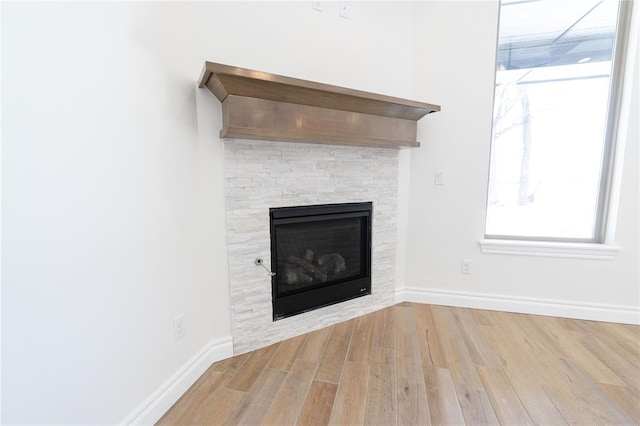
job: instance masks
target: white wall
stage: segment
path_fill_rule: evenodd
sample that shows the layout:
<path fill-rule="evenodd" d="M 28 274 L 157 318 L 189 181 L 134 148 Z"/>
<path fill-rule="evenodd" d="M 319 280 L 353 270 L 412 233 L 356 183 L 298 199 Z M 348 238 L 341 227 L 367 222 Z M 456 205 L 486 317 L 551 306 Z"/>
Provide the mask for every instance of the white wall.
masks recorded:
<path fill-rule="evenodd" d="M 211 94 L 194 86 L 205 59 L 406 98 L 412 91 L 411 4 L 351 3 L 351 20 L 338 18 L 336 3 L 322 2 L 326 12 L 315 12 L 307 1 L 291 3 L 2 3 L 2 423 L 52 423 L 105 424 L 137 419 L 151 421 L 158 411 L 144 414 L 149 398 L 172 399 L 158 394 L 195 361 L 211 359 L 201 355 L 230 336 L 228 286 L 222 181 L 223 151 L 217 133 L 220 128 L 220 105 Z M 172 338 L 172 319 L 179 313 L 185 313 L 187 335 L 177 343 Z"/>
<path fill-rule="evenodd" d="M 418 125 L 423 148 L 401 153 L 401 166 L 411 160 L 411 175 L 402 169 L 401 182 L 412 182 L 408 192 L 400 188 L 402 201 L 411 198 L 409 227 L 400 222 L 401 237 L 408 235 L 406 273 L 397 274 L 410 288 L 638 306 L 638 124 L 629 134 L 616 242 L 623 249 L 613 262 L 480 255 L 476 244 L 483 232 L 497 3 L 350 3 L 351 20 L 338 18 L 336 3 L 324 2 L 324 13 L 313 12 L 308 1 L 280 3 L 2 3 L 2 423 L 114 423 L 129 419 L 152 419 L 155 412 L 144 417 L 145 404 L 203 353 L 227 341 L 230 331 L 222 185 L 223 151 L 218 137 L 220 106 L 208 92 L 194 88 L 204 60 L 214 61 L 443 105 L 443 112 L 427 117 Z M 185 312 L 187 336 L 176 344 L 172 336 L 172 318 Z M 462 255 L 474 259 L 474 275 L 460 276 L 458 264 Z M 446 186 L 433 187 L 433 170 L 446 170 Z M 638 115 L 637 76 L 633 114 Z"/>
<path fill-rule="evenodd" d="M 422 148 L 411 152 L 411 181 L 409 210 L 406 285 L 407 296 L 415 300 L 512 310 L 521 310 L 586 316 L 604 314 L 638 317 L 640 302 L 639 244 L 638 105 L 639 89 L 638 80 L 639 70 L 637 58 L 629 72 L 635 75 L 635 87 L 626 89 L 632 96 L 629 133 L 626 137 L 626 154 L 624 159 L 617 224 L 614 244 L 622 249 L 612 261 L 481 254 L 478 243 L 483 236 L 489 157 L 498 8 L 498 1 L 444 2 L 417 3 L 415 17 L 415 96 L 442 105 L 442 111 L 419 122 L 419 138 L 425 142 Z M 473 274 L 461 275 L 461 257 L 473 260 Z M 433 186 L 433 175 L 436 170 L 445 170 L 445 186 Z"/>

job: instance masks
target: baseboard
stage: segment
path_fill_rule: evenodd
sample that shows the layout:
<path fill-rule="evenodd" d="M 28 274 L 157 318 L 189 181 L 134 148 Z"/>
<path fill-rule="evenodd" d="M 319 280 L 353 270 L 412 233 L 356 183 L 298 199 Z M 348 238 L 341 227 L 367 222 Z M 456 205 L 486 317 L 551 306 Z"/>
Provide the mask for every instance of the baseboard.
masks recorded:
<path fill-rule="evenodd" d="M 600 321 L 640 325 L 640 311 L 637 307 L 621 305 L 590 304 L 575 302 L 570 302 L 548 299 L 541 299 L 452 291 L 445 291 L 437 289 L 427 289 L 412 287 L 404 287 L 404 294 L 400 297 L 404 301 L 441 305 L 521 313 Z"/>
<path fill-rule="evenodd" d="M 549 299 L 540 299 L 455 291 L 445 291 L 437 289 L 426 289 L 414 287 L 400 287 L 395 290 L 396 304 L 403 301 L 461 307 L 531 314 L 640 325 L 640 310 L 632 306 L 574 303 Z M 210 342 L 124 420 L 119 424 L 150 425 L 158 421 L 164 414 L 213 363 L 233 355 L 233 346 L 231 336 Z"/>
<path fill-rule="evenodd" d="M 395 304 L 400 303 L 405 301 L 405 287 L 403 286 L 401 287 L 396 287 L 395 290 L 394 299 L 395 297 Z"/>
<path fill-rule="evenodd" d="M 214 362 L 233 356 L 233 346 L 231 337 L 213 340 L 208 344 L 184 365 L 155 392 L 123 421 L 118 424 L 135 425 L 154 425 L 166 412 Z"/>

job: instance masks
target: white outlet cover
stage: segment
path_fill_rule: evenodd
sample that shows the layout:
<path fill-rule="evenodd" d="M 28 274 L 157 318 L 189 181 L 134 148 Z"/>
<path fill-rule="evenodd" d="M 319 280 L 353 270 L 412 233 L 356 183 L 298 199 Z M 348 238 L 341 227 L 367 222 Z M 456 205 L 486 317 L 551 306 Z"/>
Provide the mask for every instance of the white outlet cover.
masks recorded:
<path fill-rule="evenodd" d="M 343 18 L 349 18 L 349 7 L 346 0 L 339 0 L 339 16 Z"/>
<path fill-rule="evenodd" d="M 174 338 L 176 341 L 181 339 L 185 334 L 184 314 L 182 314 L 174 318 L 173 322 L 174 330 Z"/>
<path fill-rule="evenodd" d="M 464 274 L 471 274 L 472 272 L 472 261 L 467 259 L 462 259 L 461 268 L 461 272 Z"/>

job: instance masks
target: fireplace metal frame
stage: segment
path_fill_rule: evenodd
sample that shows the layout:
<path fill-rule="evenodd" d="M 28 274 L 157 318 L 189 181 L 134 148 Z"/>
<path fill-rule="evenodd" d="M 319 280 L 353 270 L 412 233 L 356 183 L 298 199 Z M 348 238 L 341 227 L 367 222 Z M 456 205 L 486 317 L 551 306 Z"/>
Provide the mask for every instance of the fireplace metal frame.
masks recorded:
<path fill-rule="evenodd" d="M 275 274 L 272 278 L 272 293 L 273 321 L 299 314 L 359 297 L 371 294 L 371 267 L 373 206 L 371 202 L 331 204 L 293 207 L 270 208 L 271 256 L 271 269 Z M 362 274 L 354 278 L 350 277 L 345 279 L 325 284 L 321 284 L 284 295 L 278 294 L 277 240 L 275 229 L 279 226 L 293 223 L 312 222 L 324 220 L 361 217 L 361 254 Z"/>

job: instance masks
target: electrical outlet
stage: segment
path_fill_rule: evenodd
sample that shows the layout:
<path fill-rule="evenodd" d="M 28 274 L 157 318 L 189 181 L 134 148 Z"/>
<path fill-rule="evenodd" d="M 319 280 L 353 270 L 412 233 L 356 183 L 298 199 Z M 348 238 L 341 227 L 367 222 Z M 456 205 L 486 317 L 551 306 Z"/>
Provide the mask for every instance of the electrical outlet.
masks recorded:
<path fill-rule="evenodd" d="M 174 338 L 176 341 L 180 340 L 184 336 L 186 332 L 185 327 L 184 314 L 181 314 L 174 318 L 173 322 L 174 332 Z"/>
<path fill-rule="evenodd" d="M 440 170 L 439 170 L 434 173 L 434 184 L 437 185 L 444 185 L 444 171 Z"/>
<path fill-rule="evenodd" d="M 463 257 L 461 264 L 461 273 L 464 274 L 471 274 L 472 272 L 472 261 L 468 259 L 464 259 Z"/>
<path fill-rule="evenodd" d="M 348 19 L 349 17 L 349 7 L 347 1 L 348 0 L 339 0 L 339 16 L 343 18 Z"/>

